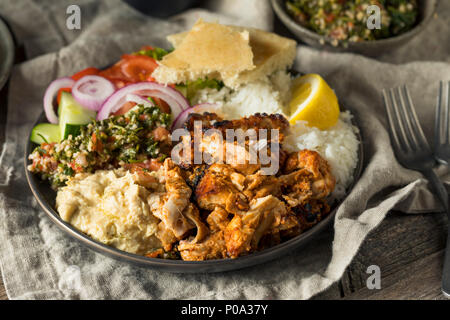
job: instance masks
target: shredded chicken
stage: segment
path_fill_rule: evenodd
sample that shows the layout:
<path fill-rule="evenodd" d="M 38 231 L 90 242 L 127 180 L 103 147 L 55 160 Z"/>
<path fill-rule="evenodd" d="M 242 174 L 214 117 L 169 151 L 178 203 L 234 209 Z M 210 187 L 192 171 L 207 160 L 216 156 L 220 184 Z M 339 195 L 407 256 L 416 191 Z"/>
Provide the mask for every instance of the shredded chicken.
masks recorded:
<path fill-rule="evenodd" d="M 157 235 L 166 251 L 178 250 L 182 260 L 197 261 L 211 259 L 234 258 L 280 243 L 284 239 L 293 237 L 317 223 L 330 211 L 326 199 L 335 187 L 335 179 L 327 162 L 316 151 L 304 150 L 290 154 L 280 149 L 278 173 L 271 175 L 264 175 L 262 163 L 250 164 L 248 156 L 252 146 L 247 142 L 238 152 L 246 157 L 244 163 L 230 162 L 225 164 L 218 162 L 176 166 L 171 159 L 166 159 L 159 182 L 139 171 L 142 176 L 142 182 L 155 190 L 148 199 L 152 211 L 161 221 L 158 227 Z M 193 133 L 195 120 L 202 121 L 204 131 L 211 128 L 216 129 L 225 137 L 226 129 L 280 129 L 280 143 L 288 127 L 287 121 L 281 116 L 259 114 L 238 120 L 226 121 L 214 114 L 192 115 L 184 126 Z M 228 149 L 230 142 L 205 137 L 200 144 L 202 151 L 220 148 Z M 157 183 L 164 183 L 164 191 L 154 188 Z M 270 135 L 265 143 L 267 148 Z"/>
<path fill-rule="evenodd" d="M 199 242 L 205 238 L 209 233 L 209 230 L 205 224 L 201 221 L 198 209 L 197 208 L 194 204 L 190 203 L 187 208 L 183 213 L 190 221 L 194 223 L 197 229 L 196 236 L 190 239 L 190 243 L 194 244 Z"/>
<path fill-rule="evenodd" d="M 196 244 L 191 243 L 188 241 L 180 241 L 180 244 L 178 245 L 178 249 L 183 260 L 190 261 L 199 261 L 213 259 L 221 259 L 227 257 L 226 250 L 225 239 L 224 241 L 223 231 L 218 231 L 208 236 L 203 242 Z"/>
<path fill-rule="evenodd" d="M 161 221 L 158 225 L 158 229 L 156 234 L 157 238 L 161 241 L 164 250 L 168 251 L 172 250 L 174 242 L 179 241 L 171 230 L 167 228 L 165 223 Z"/>
<path fill-rule="evenodd" d="M 303 204 L 311 200 L 324 200 L 333 190 L 335 186 L 335 179 L 331 172 L 329 165 L 326 160 L 321 157 L 317 152 L 309 150 L 304 150 L 290 154 L 283 171 L 287 174 L 279 177 L 280 182 L 286 191 L 283 196 L 286 201 L 293 207 Z"/>
<path fill-rule="evenodd" d="M 201 152 L 206 159 L 202 159 L 209 164 L 218 163 L 225 163 L 238 172 L 245 175 L 253 174 L 260 170 L 262 166 L 267 166 L 271 159 L 283 164 L 284 156 L 284 152 L 280 150 L 280 146 L 289 127 L 289 123 L 282 115 L 276 114 L 269 115 L 265 114 L 256 114 L 252 116 L 235 120 L 224 120 L 215 114 L 209 113 L 201 114 L 191 114 L 185 124 L 185 129 L 191 133 L 192 141 L 196 132 L 202 133 L 201 140 L 196 147 L 198 152 Z M 191 159 L 180 164 L 184 169 L 193 169 L 195 145 L 191 144 L 193 149 L 191 152 Z M 243 141 L 241 141 L 235 136 L 230 136 L 228 132 L 232 132 L 237 135 L 241 135 Z M 201 132 L 196 129 L 196 123 L 201 122 Z M 272 137 L 271 129 L 277 130 L 277 135 Z M 204 134 L 210 130 L 214 130 L 212 134 Z M 276 152 L 272 151 L 272 146 L 276 146 Z"/>
<path fill-rule="evenodd" d="M 248 210 L 248 201 L 246 197 L 239 189 L 241 189 L 243 180 L 233 169 L 226 165 L 220 164 L 214 164 L 202 172 L 196 174 L 201 174 L 202 176 L 195 190 L 195 198 L 200 208 L 208 210 L 213 210 L 218 206 L 223 208 L 232 213 L 239 213 Z"/>
<path fill-rule="evenodd" d="M 216 207 L 208 216 L 207 218 L 207 222 L 212 232 L 224 230 L 230 221 L 228 217 L 229 217 L 229 213 L 225 210 L 220 207 Z"/>
<path fill-rule="evenodd" d="M 235 258 L 241 255 L 257 249 L 260 240 L 265 233 L 267 233 L 274 221 L 276 216 L 280 215 L 281 216 L 286 214 L 286 207 L 280 200 L 273 196 L 270 195 L 263 198 L 256 199 L 251 202 L 249 211 L 243 215 L 235 215 L 224 231 L 225 240 L 228 254 L 231 258 Z"/>
<path fill-rule="evenodd" d="M 183 260 L 196 261 L 200 261 L 210 259 L 219 259 L 227 257 L 226 246 L 224 238 L 224 230 L 229 223 L 228 212 L 220 207 L 216 207 L 208 216 L 206 219 L 211 232 L 202 242 L 193 243 L 189 241 L 181 240 L 178 249 Z"/>
<path fill-rule="evenodd" d="M 281 185 L 276 176 L 264 175 L 260 170 L 254 174 L 246 176 L 245 179 L 245 184 L 243 193 L 247 196 L 248 199 L 252 199 L 264 197 L 268 195 L 272 195 L 276 197 L 281 197 Z"/>
<path fill-rule="evenodd" d="M 151 195 L 148 200 L 151 209 L 154 215 L 164 223 L 166 228 L 173 232 L 176 238 L 181 239 L 190 229 L 194 228 L 195 225 L 188 220 L 183 213 L 190 203 L 191 190 L 181 175 L 180 168 L 175 165 L 169 157 L 164 163 L 164 171 L 165 187 L 166 191 L 163 193 L 155 193 Z"/>
<path fill-rule="evenodd" d="M 206 113 L 202 114 L 191 114 L 183 127 L 189 131 L 194 131 L 194 121 L 201 121 L 203 129 L 216 129 L 220 131 L 225 135 L 227 129 L 241 129 L 245 131 L 249 129 L 277 129 L 281 131 L 280 141 L 289 127 L 289 124 L 285 117 L 279 114 L 270 114 L 260 113 L 244 118 L 233 120 L 224 120 L 216 114 L 212 113 Z"/>

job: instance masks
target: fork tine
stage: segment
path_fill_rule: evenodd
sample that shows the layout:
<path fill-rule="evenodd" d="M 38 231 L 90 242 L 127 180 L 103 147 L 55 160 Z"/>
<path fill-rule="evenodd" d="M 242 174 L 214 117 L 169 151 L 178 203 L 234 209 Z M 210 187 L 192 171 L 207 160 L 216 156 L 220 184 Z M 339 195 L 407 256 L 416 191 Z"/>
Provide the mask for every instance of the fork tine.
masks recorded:
<path fill-rule="evenodd" d="M 401 143 L 398 133 L 396 129 L 399 122 L 393 109 L 392 97 L 391 94 L 388 95 L 388 94 L 384 88 L 382 92 L 384 104 L 386 111 L 387 116 L 388 114 L 389 129 L 390 135 L 393 141 L 392 140 L 394 148 L 394 149 L 403 150 L 407 149 L 402 141 Z"/>
<path fill-rule="evenodd" d="M 416 136 L 416 132 L 411 119 L 411 113 L 407 106 L 403 95 L 400 87 L 393 88 L 393 89 L 397 96 L 399 105 L 397 107 L 401 116 L 403 125 L 405 129 L 405 133 L 406 137 L 410 143 L 411 148 L 415 150 L 420 150 L 419 142 Z"/>
<path fill-rule="evenodd" d="M 439 90 L 438 100 L 437 102 L 435 114 L 435 129 L 434 138 L 435 148 L 440 145 L 442 144 L 442 130 L 443 132 L 442 123 L 443 116 L 442 113 L 443 87 L 443 83 L 444 82 L 440 81 Z"/>
<path fill-rule="evenodd" d="M 448 143 L 449 125 L 449 113 L 448 106 L 444 108 L 444 130 L 443 143 Z M 444 85 L 443 81 L 440 81 L 440 104 L 443 105 L 444 103 Z"/>
<path fill-rule="evenodd" d="M 403 141 L 405 147 L 404 151 L 407 152 L 413 150 L 412 146 L 405 129 L 405 118 L 406 116 L 404 111 L 403 108 L 399 108 L 398 103 L 395 92 L 395 88 L 390 88 L 389 92 L 392 102 L 394 110 L 397 120 L 395 127 L 396 127 L 400 134 L 400 140 Z"/>
<path fill-rule="evenodd" d="M 415 143 L 418 149 L 421 148 L 429 148 L 429 145 L 421 126 L 416 113 L 408 88 L 404 85 L 402 89 L 403 95 L 404 96 L 400 95 L 401 103 L 403 104 L 403 108 L 405 109 L 408 120 L 408 122 L 411 126 L 411 136 Z M 399 90 L 401 93 L 400 87 Z"/>
<path fill-rule="evenodd" d="M 449 126 L 450 100 L 450 81 L 448 81 L 447 84 L 447 97 L 446 112 L 446 127 L 445 143 L 448 143 L 449 141 Z M 444 83 L 445 82 L 441 81 L 442 91 L 442 102 L 440 103 L 443 103 L 443 89 Z"/>

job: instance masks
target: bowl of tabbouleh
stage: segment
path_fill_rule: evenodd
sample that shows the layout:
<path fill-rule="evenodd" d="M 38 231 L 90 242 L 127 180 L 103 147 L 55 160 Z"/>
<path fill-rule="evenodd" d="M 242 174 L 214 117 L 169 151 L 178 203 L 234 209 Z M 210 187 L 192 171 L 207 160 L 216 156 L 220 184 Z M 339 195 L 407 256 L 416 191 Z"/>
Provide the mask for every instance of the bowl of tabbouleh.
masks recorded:
<path fill-rule="evenodd" d="M 360 53 L 370 56 L 375 56 L 400 46 L 410 40 L 417 34 L 424 29 L 435 13 L 437 0 L 271 0 L 274 11 L 284 25 L 300 40 L 314 47 L 335 51 L 344 51 Z"/>

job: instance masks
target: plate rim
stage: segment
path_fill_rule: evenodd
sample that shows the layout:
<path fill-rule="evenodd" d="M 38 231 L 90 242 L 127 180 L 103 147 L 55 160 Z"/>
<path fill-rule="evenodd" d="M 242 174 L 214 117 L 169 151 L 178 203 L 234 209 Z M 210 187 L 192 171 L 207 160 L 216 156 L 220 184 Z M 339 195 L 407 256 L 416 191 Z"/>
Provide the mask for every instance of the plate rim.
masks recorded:
<path fill-rule="evenodd" d="M 351 192 L 361 176 L 363 170 L 364 156 L 364 141 L 362 136 L 361 129 L 355 119 L 357 115 L 352 113 L 352 125 L 358 128 L 356 135 L 359 142 L 358 151 L 358 162 L 353 174 L 353 181 L 347 188 L 345 197 L 333 205 L 331 212 L 322 220 L 311 228 L 297 236 L 272 247 L 240 257 L 233 259 L 229 258 L 199 261 L 194 261 L 176 260 L 157 258 L 152 258 L 130 253 L 102 243 L 90 237 L 77 229 L 68 223 L 62 220 L 57 212 L 45 199 L 40 191 L 39 183 L 49 183 L 39 180 L 38 176 L 28 171 L 27 167 L 29 163 L 28 157 L 33 148 L 33 144 L 29 139 L 32 128 L 44 118 L 46 113 L 42 112 L 30 129 L 27 142 L 25 146 L 24 161 L 24 168 L 27 181 L 35 199 L 46 214 L 61 230 L 84 245 L 98 253 L 106 255 L 122 262 L 128 262 L 137 265 L 168 272 L 177 273 L 212 273 L 236 270 L 249 267 L 268 262 L 290 252 L 298 249 L 310 242 L 313 238 L 323 231 L 334 219 L 336 213 L 340 206 Z M 341 111 L 347 111 L 348 109 L 341 107 Z"/>

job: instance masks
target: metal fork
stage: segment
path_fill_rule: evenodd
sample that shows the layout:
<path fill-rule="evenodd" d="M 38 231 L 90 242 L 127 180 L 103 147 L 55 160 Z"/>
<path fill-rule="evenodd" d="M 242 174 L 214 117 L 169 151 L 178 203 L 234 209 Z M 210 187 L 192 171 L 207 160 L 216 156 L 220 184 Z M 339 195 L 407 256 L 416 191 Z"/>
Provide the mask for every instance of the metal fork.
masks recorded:
<path fill-rule="evenodd" d="M 436 175 L 432 169 L 436 163 L 434 156 L 424 134 L 419 122 L 407 86 L 395 88 L 383 91 L 383 98 L 389 122 L 389 131 L 391 140 L 397 160 L 404 166 L 410 169 L 419 171 L 427 178 L 444 207 L 448 215 L 448 197 L 447 192 L 443 184 Z M 448 241 L 447 246 L 442 281 L 442 290 L 446 295 L 450 288 L 450 253 L 446 254 L 450 247 Z"/>
<path fill-rule="evenodd" d="M 432 169 L 436 163 L 435 159 L 418 120 L 407 86 L 403 86 L 383 91 L 383 98 L 389 122 L 389 130 L 392 143 L 397 160 L 404 166 L 410 169 L 420 171 L 427 179 L 433 187 L 444 207 L 448 212 L 448 196 L 445 188 Z"/>
<path fill-rule="evenodd" d="M 434 144 L 435 156 L 438 161 L 448 166 L 450 162 L 449 121 L 450 97 L 450 80 L 447 84 L 447 89 L 445 90 L 443 81 L 441 81 L 439 88 L 439 95 L 437 104 L 436 108 L 435 119 L 435 125 Z M 447 98 L 444 97 L 445 93 L 444 91 L 447 91 Z"/>
<path fill-rule="evenodd" d="M 441 163 L 449 165 L 450 161 L 449 121 L 450 99 L 450 80 L 447 84 L 447 89 L 444 90 L 444 82 L 441 80 L 439 88 L 439 95 L 435 115 L 434 153 L 435 158 Z M 442 293 L 448 298 L 450 298 L 450 224 L 448 227 L 447 243 L 444 261 L 442 284 Z M 450 221 L 450 215 L 447 209 L 448 221 Z M 444 98 L 445 92 L 443 91 L 447 91 L 447 99 Z"/>

